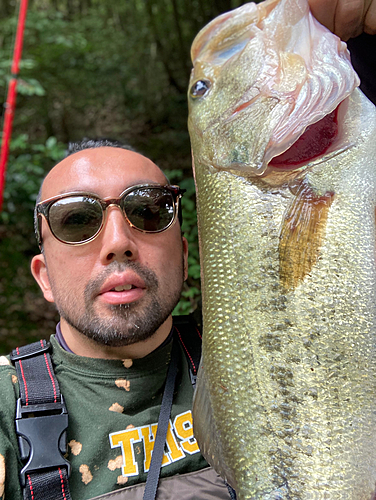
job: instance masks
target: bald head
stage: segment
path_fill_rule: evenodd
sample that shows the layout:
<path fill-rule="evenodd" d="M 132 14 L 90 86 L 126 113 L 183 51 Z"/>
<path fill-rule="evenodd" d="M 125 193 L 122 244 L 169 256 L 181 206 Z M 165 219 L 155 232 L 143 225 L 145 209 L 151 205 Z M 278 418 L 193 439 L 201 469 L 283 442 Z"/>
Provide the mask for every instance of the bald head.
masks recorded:
<path fill-rule="evenodd" d="M 138 153 L 120 148 L 104 147 L 83 150 L 69 156 L 53 167 L 44 180 L 41 191 L 41 201 L 62 193 L 78 191 L 86 191 L 98 193 L 95 189 L 114 189 L 119 188 L 119 181 L 128 185 L 124 187 L 120 186 L 121 191 L 130 185 L 151 182 L 165 184 L 169 181 L 160 169 L 152 161 Z"/>

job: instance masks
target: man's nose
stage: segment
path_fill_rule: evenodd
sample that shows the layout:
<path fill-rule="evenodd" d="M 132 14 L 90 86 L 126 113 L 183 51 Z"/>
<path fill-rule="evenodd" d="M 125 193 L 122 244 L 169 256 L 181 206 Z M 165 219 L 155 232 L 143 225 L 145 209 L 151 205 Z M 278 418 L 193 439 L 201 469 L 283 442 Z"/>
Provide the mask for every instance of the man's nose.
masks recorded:
<path fill-rule="evenodd" d="M 101 245 L 100 258 L 103 264 L 107 264 L 114 260 L 122 261 L 129 260 L 137 260 L 138 256 L 138 250 L 135 237 L 136 230 L 132 228 L 124 216 L 123 213 L 119 207 L 111 206 L 106 210 L 108 211 L 105 223 L 101 236 Z"/>

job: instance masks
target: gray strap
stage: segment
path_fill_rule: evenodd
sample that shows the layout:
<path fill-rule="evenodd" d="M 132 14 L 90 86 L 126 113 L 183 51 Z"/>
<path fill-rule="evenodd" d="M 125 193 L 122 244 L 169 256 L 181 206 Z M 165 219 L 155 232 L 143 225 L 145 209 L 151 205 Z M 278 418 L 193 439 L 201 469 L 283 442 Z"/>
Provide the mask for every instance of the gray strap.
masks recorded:
<path fill-rule="evenodd" d="M 178 344 L 174 338 L 171 353 L 171 358 L 168 371 L 160 411 L 156 436 L 151 461 L 144 492 L 143 500 L 155 500 L 157 491 L 160 473 L 167 433 L 169 420 L 171 412 L 175 382 L 177 373 L 179 353 Z"/>

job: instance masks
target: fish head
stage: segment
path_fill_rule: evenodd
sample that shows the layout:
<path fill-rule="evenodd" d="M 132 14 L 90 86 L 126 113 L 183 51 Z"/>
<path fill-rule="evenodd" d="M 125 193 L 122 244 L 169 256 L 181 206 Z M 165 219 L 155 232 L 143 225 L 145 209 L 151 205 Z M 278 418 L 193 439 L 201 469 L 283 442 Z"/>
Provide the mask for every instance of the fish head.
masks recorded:
<path fill-rule="evenodd" d="M 196 162 L 207 166 L 213 171 L 225 170 L 249 177 L 260 177 L 266 179 L 277 172 L 283 179 L 286 173 L 296 175 L 306 168 L 307 164 L 343 147 L 343 138 L 339 129 L 339 115 L 344 114 L 346 106 L 340 106 L 359 84 L 359 80 L 351 65 L 349 54 L 345 43 L 316 21 L 310 12 L 307 0 L 269 0 L 259 4 L 249 3 L 220 16 L 204 27 L 194 40 L 191 53 L 193 65 L 188 93 L 190 110 L 188 124 Z"/>

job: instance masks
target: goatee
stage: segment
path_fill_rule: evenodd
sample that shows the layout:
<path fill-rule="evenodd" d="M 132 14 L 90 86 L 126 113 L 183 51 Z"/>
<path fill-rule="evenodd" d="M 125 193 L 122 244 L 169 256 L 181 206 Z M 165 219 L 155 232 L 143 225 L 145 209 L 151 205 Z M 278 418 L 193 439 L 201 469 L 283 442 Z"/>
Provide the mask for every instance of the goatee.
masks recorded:
<path fill-rule="evenodd" d="M 59 300 L 58 294 L 54 291 L 57 307 L 61 317 L 71 326 L 82 334 L 100 344 L 113 347 L 126 346 L 149 339 L 167 319 L 179 301 L 183 282 L 183 271 L 180 270 L 182 277 L 180 290 L 170 290 L 161 298 L 158 279 L 154 272 L 136 262 L 120 262 L 114 261 L 96 278 L 87 284 L 84 295 L 85 311 L 80 315 L 71 307 L 66 307 L 67 300 Z M 103 284 L 110 274 L 123 272 L 129 269 L 133 270 L 145 282 L 146 296 L 139 301 L 133 303 L 108 306 L 112 313 L 111 318 L 104 318 L 95 313 L 95 301 Z"/>

